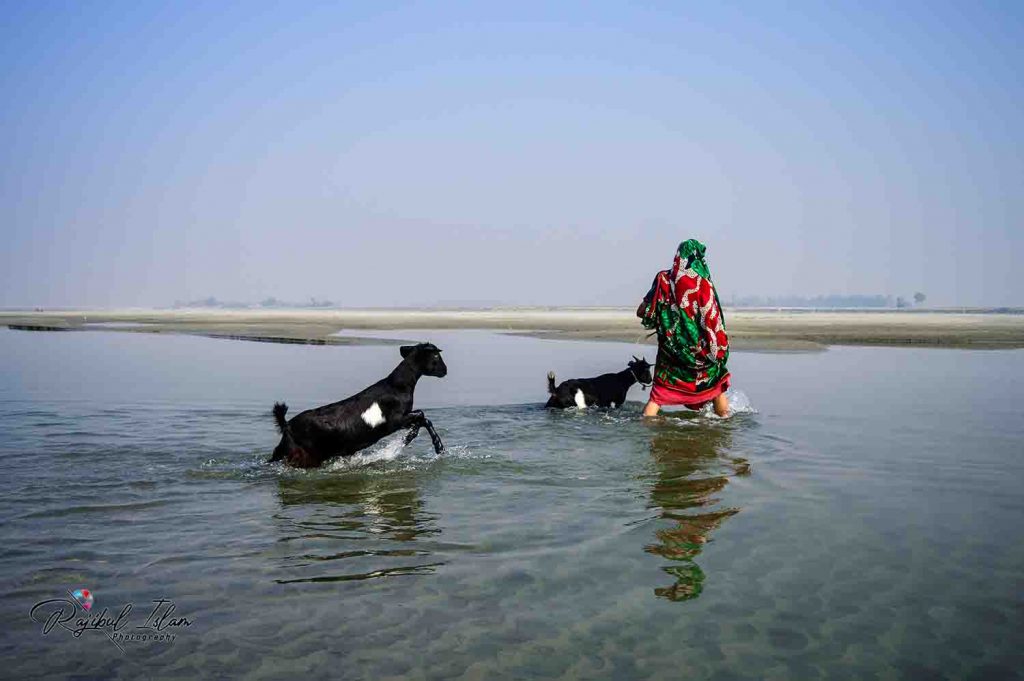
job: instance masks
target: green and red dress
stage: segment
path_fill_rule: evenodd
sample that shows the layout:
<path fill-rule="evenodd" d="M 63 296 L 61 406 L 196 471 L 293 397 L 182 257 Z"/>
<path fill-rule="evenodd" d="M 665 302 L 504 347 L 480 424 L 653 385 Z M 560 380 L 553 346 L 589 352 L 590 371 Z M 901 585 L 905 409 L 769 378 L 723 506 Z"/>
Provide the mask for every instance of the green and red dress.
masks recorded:
<path fill-rule="evenodd" d="M 651 400 L 660 405 L 683 405 L 697 410 L 728 389 L 730 377 L 727 367 L 729 347 L 720 303 L 705 260 L 706 247 L 698 241 L 691 239 L 680 244 L 671 269 L 659 272 L 637 312 L 645 328 L 656 330 L 658 337 L 658 349 Z"/>

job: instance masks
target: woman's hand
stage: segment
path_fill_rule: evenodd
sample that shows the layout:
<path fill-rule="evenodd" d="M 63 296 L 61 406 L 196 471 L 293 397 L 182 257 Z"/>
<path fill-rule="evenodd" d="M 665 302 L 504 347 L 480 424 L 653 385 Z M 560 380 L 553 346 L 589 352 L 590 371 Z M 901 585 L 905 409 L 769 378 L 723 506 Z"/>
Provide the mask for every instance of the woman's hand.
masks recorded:
<path fill-rule="evenodd" d="M 656 290 L 659 285 L 662 275 L 667 275 L 667 271 L 660 271 L 655 277 L 649 290 L 638 307 L 636 312 L 636 316 L 641 319 L 645 319 L 647 316 L 648 310 L 652 303 Z"/>

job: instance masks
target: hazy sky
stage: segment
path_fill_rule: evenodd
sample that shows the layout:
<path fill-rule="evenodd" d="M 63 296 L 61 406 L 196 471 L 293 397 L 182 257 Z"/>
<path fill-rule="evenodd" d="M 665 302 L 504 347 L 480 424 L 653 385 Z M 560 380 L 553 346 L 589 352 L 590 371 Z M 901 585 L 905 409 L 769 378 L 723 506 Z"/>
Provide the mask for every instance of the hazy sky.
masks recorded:
<path fill-rule="evenodd" d="M 682 238 L 703 239 L 721 296 L 926 292 L 932 304 L 1024 305 L 1024 6 L 1020 3 L 653 3 L 627 8 L 625 3 L 158 3 L 132 2 L 0 3 L 0 223 L 5 231 L 0 265 L 0 306 L 160 305 L 211 295 L 230 300 L 327 298 L 351 306 L 465 303 L 634 305 Z"/>

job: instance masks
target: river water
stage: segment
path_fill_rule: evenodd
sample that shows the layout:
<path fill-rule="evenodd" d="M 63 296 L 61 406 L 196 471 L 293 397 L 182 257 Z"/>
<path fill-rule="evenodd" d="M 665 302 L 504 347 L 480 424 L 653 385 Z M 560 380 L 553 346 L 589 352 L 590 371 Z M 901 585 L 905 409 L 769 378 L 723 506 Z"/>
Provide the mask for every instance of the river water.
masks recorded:
<path fill-rule="evenodd" d="M 0 573 L 7 590 L 0 651 L 6 677 L 452 679 L 1015 678 L 1024 658 L 1024 351 L 835 348 L 815 354 L 733 354 L 733 418 L 681 412 L 649 422 L 640 419 L 641 389 L 622 410 L 543 410 L 547 370 L 563 379 L 621 369 L 640 346 L 543 340 L 468 331 L 392 331 L 390 337 L 433 341 L 444 350 L 449 377 L 423 379 L 416 395 L 450 450 L 437 457 L 424 433 L 407 448 L 395 436 L 351 460 L 316 471 L 294 471 L 263 463 L 277 440 L 269 410 L 274 400 L 287 400 L 293 413 L 347 396 L 386 374 L 400 359 L 394 345 L 347 347 L 283 345 L 112 331 L 53 333 L 0 330 Z M 63 602 L 85 587 L 95 599 L 90 611 Z M 47 617 L 75 617 L 47 629 Z"/>

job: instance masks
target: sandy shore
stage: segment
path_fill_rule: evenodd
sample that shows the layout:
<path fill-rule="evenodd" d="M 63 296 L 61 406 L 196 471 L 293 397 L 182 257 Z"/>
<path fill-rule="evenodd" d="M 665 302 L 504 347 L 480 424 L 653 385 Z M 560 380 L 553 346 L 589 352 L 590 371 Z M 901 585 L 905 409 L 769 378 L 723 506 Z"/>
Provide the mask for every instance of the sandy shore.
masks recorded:
<path fill-rule="evenodd" d="M 101 330 L 138 333 L 176 333 L 266 341 L 329 344 L 377 343 L 372 335 L 341 338 L 331 335 L 338 331 L 424 329 L 487 329 L 562 340 L 598 340 L 636 342 L 645 336 L 631 309 L 574 309 L 504 308 L 483 310 L 239 310 L 199 309 L 150 310 L 0 311 L 0 324 L 23 330 Z M 880 345 L 991 349 L 1024 348 L 1024 315 L 950 312 L 858 311 L 843 312 L 726 310 L 726 319 L 733 347 L 738 350 L 787 351 L 815 350 L 831 345 Z"/>

